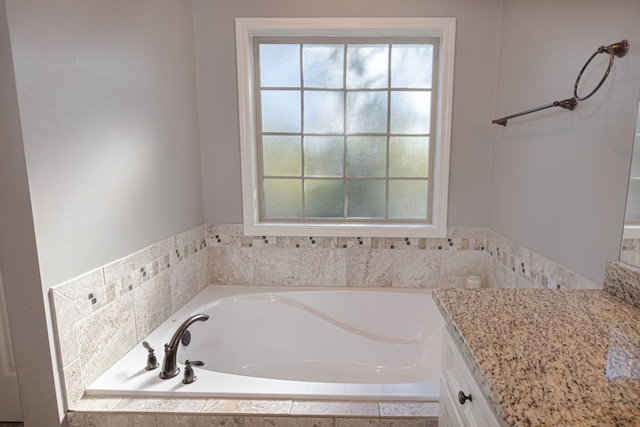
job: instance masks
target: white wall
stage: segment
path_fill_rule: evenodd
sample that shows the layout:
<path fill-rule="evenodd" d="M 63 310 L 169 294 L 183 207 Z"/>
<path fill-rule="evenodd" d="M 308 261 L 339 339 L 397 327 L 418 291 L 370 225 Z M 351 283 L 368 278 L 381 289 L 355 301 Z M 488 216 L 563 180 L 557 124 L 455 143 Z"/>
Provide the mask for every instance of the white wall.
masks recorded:
<path fill-rule="evenodd" d="M 602 88 L 591 98 L 580 103 L 574 112 L 556 108 L 511 120 L 506 128 L 495 126 L 492 165 L 490 227 L 523 245 L 601 284 L 605 260 L 618 259 L 628 176 L 640 84 L 640 3 L 636 0 L 615 0 L 604 2 L 597 0 L 536 1 L 508 0 L 503 5 L 496 111 L 496 116 L 504 116 L 572 96 L 575 79 L 586 61 L 599 46 L 630 39 L 630 53 L 625 57 L 615 61 L 611 74 Z M 579 94 L 585 96 L 600 78 L 605 55 L 600 55 L 586 73 Z"/>
<path fill-rule="evenodd" d="M 8 0 L 2 3 L 0 42 L 2 58 L 0 118 L 2 141 L 0 145 L 0 255 L 26 426 L 58 425 L 60 393 L 55 391 L 57 366 L 46 293 L 49 287 L 203 223 L 203 217 L 193 31 L 193 9 L 191 0 L 86 1 L 82 0 Z"/>
<path fill-rule="evenodd" d="M 26 426 L 51 426 L 59 419 L 60 409 L 56 398 L 55 379 L 50 352 L 50 343 L 46 324 L 45 305 L 41 285 L 35 236 L 17 98 L 5 5 L 3 1 L 0 5 L 0 134 L 1 138 L 0 149 L 0 268 L 3 274 L 3 283 L 8 317 L 11 330 L 16 367 L 21 395 L 20 399 L 23 418 Z"/>
<path fill-rule="evenodd" d="M 279 0 L 243 0 L 225 1 L 195 0 L 195 24 L 202 162 L 206 222 L 242 223 L 240 162 L 234 22 L 237 17 L 457 17 L 455 80 L 448 221 L 449 225 L 470 226 L 485 226 L 488 222 L 488 210 L 490 171 L 491 120 L 493 111 L 497 62 L 500 10 L 501 0 L 327 0 L 318 2 Z"/>
<path fill-rule="evenodd" d="M 194 51 L 192 2 L 188 0 L 89 1 L 79 0 L 7 0 L 7 6 L 26 156 L 42 278 L 45 287 L 56 284 L 173 235 L 203 223 L 203 218 Z"/>

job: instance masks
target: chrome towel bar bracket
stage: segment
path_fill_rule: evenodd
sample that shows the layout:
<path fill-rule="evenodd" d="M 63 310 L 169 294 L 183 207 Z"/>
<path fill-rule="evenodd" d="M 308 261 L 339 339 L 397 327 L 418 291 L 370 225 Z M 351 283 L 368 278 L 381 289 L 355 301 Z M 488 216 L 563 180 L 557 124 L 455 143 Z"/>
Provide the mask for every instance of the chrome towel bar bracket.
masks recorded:
<path fill-rule="evenodd" d="M 629 40 L 624 40 L 607 46 L 600 46 L 587 61 L 580 71 L 574 84 L 573 97 L 563 100 L 554 102 L 518 113 L 493 120 L 491 123 L 506 126 L 509 119 L 517 117 L 553 107 L 559 107 L 573 111 L 577 105 L 578 101 L 582 101 L 587 99 L 597 92 L 606 80 L 610 72 L 614 62 L 615 57 L 622 58 L 629 52 Z M 608 53 L 610 56 L 609 64 L 603 76 L 597 85 L 590 93 L 582 97 L 578 95 L 578 87 L 582 76 L 584 72 L 593 59 L 600 53 Z"/>

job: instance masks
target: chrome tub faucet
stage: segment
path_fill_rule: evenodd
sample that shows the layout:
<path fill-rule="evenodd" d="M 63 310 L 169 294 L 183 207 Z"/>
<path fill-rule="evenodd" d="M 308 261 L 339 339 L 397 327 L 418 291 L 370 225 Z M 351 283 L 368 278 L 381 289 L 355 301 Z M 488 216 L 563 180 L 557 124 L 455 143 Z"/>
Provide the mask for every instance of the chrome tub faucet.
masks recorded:
<path fill-rule="evenodd" d="M 162 369 L 159 375 L 160 379 L 167 379 L 175 377 L 181 371 L 177 366 L 177 356 L 178 348 L 188 328 L 197 321 L 205 321 L 209 319 L 209 316 L 204 314 L 197 314 L 190 317 L 179 326 L 169 342 L 164 345 L 164 359 L 162 365 Z"/>

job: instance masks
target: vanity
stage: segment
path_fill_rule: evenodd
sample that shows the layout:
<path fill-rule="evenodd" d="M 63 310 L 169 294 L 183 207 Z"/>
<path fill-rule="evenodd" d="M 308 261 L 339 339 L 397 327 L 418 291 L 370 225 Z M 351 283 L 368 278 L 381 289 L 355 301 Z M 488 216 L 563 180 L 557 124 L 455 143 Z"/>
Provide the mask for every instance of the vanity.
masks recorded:
<path fill-rule="evenodd" d="M 640 308 L 611 293 L 605 283 L 605 290 L 493 289 L 440 289 L 434 292 L 434 299 L 444 317 L 446 326 L 440 421 L 440 426 L 640 426 Z"/>

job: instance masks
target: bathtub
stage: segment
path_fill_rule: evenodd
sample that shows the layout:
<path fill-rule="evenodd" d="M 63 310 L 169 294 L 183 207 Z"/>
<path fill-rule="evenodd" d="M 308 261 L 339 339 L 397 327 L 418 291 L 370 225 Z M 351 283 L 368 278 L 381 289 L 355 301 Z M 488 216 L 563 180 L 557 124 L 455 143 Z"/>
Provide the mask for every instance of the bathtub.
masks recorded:
<path fill-rule="evenodd" d="M 147 352 L 140 343 L 86 389 L 88 395 L 115 396 L 252 398 L 278 399 L 417 400 L 438 402 L 443 320 L 432 299 L 430 290 L 354 288 L 276 288 L 221 286 L 209 286 L 144 339 L 155 348 L 158 361 L 162 367 L 163 348 L 179 325 L 190 316 L 197 313 L 209 314 L 209 320 L 190 325 L 191 343 L 187 346 L 180 345 L 177 357 L 180 375 L 164 381 L 158 377 L 160 368 L 150 371 L 144 370 Z M 190 384 L 182 384 L 184 363 L 187 359 L 204 361 L 204 366 L 194 368 L 197 380 Z"/>

